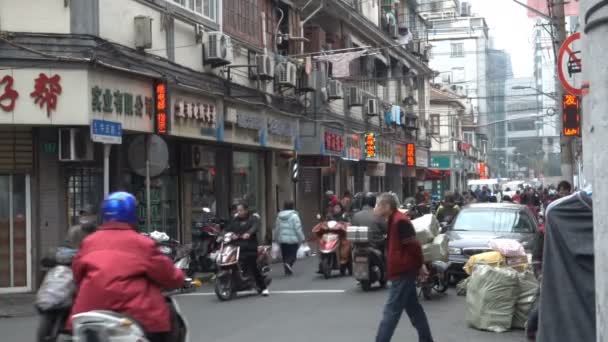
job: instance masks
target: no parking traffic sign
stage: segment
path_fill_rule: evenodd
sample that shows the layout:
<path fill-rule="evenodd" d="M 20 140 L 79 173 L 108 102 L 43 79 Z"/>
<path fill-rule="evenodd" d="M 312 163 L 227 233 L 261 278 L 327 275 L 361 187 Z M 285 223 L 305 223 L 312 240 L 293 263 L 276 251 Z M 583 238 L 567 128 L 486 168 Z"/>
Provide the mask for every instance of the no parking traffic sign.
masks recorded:
<path fill-rule="evenodd" d="M 583 96 L 582 76 L 581 33 L 579 32 L 568 37 L 561 46 L 558 56 L 558 74 L 561 84 L 567 91 L 573 95 L 579 96 Z"/>

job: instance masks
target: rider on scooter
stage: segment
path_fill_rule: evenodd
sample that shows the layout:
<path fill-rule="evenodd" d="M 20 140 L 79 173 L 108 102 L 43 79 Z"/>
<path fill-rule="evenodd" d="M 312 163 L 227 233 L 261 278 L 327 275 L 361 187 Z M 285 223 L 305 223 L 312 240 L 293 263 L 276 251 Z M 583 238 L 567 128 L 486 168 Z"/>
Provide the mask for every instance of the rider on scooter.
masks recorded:
<path fill-rule="evenodd" d="M 384 236 L 386 233 L 386 222 L 381 218 L 375 215 L 374 214 L 373 210 L 376 204 L 376 196 L 372 193 L 366 193 L 363 199 L 363 208 L 353 216 L 352 223 L 353 226 L 359 226 L 368 227 L 368 233 L 370 236 L 370 245 L 379 250 L 384 254 L 385 239 Z"/>
<path fill-rule="evenodd" d="M 81 247 L 73 262 L 74 281 L 79 287 L 70 316 L 94 310 L 108 310 L 128 315 L 141 324 L 151 341 L 172 341 L 171 332 L 173 319 L 161 291 L 165 289 L 174 289 L 182 287 L 185 282 L 185 274 L 173 265 L 172 261 L 160 252 L 153 240 L 136 232 L 137 219 L 136 210 L 136 198 L 127 192 L 116 192 L 108 196 L 104 201 L 102 207 L 103 223 L 96 232 L 89 236 L 82 242 Z M 71 330 L 71 319 L 67 326 Z"/>
<path fill-rule="evenodd" d="M 260 225 L 260 219 L 259 215 L 250 212 L 247 202 L 242 201 L 236 207 L 236 215 L 227 227 L 226 232 L 231 232 L 239 235 L 241 240 L 238 243 L 240 247 L 241 259 L 246 269 L 255 279 L 258 289 L 263 296 L 268 296 L 269 294 L 264 278 L 257 266 L 257 250 L 258 244 L 257 235 Z"/>

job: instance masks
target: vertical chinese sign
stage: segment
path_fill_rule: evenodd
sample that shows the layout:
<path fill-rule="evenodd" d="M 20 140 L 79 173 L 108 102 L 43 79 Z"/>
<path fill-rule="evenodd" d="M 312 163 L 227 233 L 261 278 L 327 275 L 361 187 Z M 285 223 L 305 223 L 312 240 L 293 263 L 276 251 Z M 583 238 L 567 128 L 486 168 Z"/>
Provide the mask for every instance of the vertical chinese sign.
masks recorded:
<path fill-rule="evenodd" d="M 169 120 L 167 110 L 167 87 L 165 82 L 157 81 L 154 88 L 156 113 L 155 120 L 155 128 L 156 134 L 160 135 L 164 135 L 168 134 L 169 130 Z"/>
<path fill-rule="evenodd" d="M 365 150 L 366 158 L 375 158 L 376 156 L 376 141 L 375 134 L 373 133 L 367 133 L 365 136 Z"/>
<path fill-rule="evenodd" d="M 580 101 L 580 97 L 574 95 L 568 94 L 564 94 L 562 103 L 563 107 L 563 120 L 562 125 L 563 129 L 562 134 L 568 137 L 574 136 L 581 137 L 581 122 Z"/>
<path fill-rule="evenodd" d="M 414 143 L 407 143 L 406 146 L 406 166 L 409 167 L 416 167 L 416 147 Z"/>
<path fill-rule="evenodd" d="M 482 163 L 479 163 L 479 173 L 480 179 L 488 179 L 488 177 L 486 171 L 486 164 L 484 162 L 480 162 Z"/>

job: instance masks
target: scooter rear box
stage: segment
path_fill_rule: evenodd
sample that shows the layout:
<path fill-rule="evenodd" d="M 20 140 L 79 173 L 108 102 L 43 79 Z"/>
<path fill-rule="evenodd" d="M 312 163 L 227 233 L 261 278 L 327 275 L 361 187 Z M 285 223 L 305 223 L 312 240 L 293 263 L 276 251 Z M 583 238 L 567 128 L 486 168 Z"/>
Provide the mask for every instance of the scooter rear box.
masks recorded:
<path fill-rule="evenodd" d="M 347 240 L 353 242 L 369 242 L 369 229 L 368 227 L 358 226 L 360 227 L 354 226 L 351 226 L 347 227 Z"/>

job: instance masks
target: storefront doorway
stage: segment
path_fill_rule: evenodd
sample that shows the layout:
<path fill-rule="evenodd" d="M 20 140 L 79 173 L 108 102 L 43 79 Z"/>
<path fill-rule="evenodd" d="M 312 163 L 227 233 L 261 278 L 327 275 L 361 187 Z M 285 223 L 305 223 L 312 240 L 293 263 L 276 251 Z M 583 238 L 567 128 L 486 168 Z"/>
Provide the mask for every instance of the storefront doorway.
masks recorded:
<path fill-rule="evenodd" d="M 30 186 L 30 176 L 23 174 L 0 175 L 0 293 L 23 292 L 31 290 L 31 209 Z"/>

